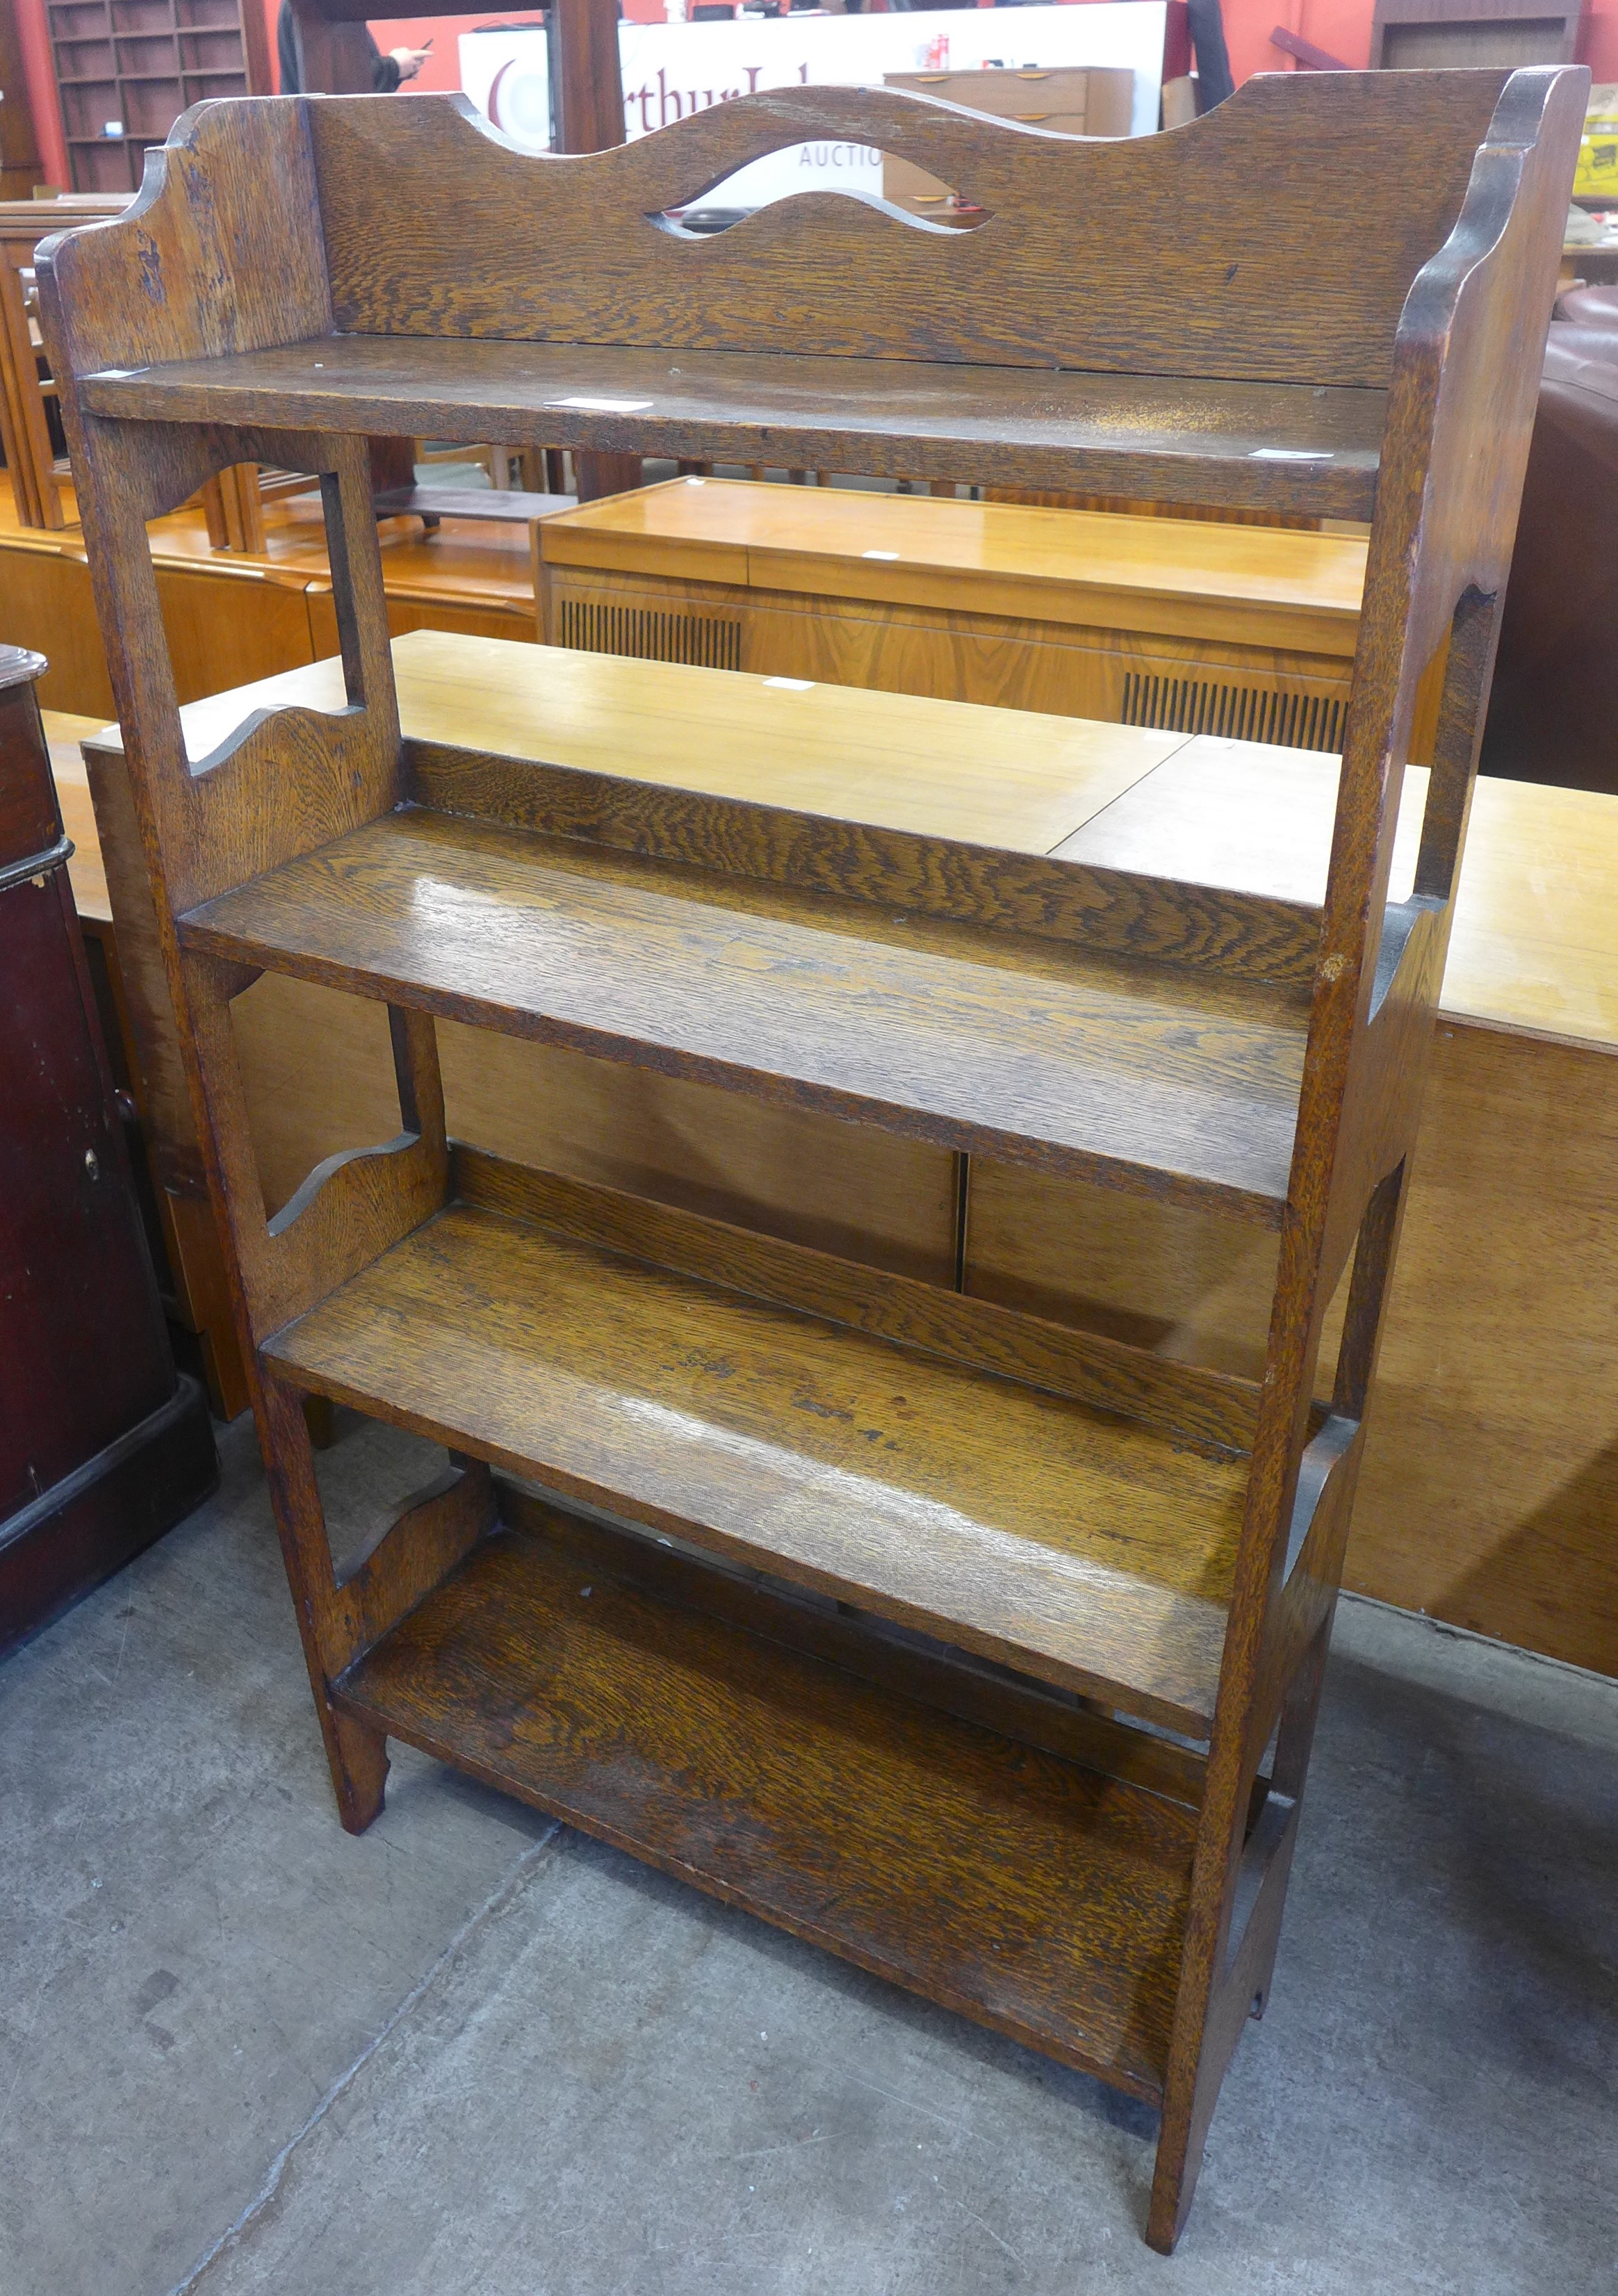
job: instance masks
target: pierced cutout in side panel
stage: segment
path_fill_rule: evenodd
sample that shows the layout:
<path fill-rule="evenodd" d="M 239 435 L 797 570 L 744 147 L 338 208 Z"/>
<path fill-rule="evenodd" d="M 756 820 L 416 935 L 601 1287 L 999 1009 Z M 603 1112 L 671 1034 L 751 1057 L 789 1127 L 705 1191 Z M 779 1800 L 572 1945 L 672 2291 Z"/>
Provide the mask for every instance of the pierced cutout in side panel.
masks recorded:
<path fill-rule="evenodd" d="M 442 1445 L 317 1398 L 306 1406 L 314 1440 L 315 1474 L 335 1571 L 339 1586 L 351 1578 L 382 1544 L 401 1516 L 429 1490 L 449 1477 L 452 1464 Z"/>
<path fill-rule="evenodd" d="M 157 593 L 177 701 L 185 712 L 182 733 L 192 773 L 203 774 L 232 755 L 257 723 L 277 709 L 293 705 L 327 717 L 353 716 L 365 707 L 366 688 L 356 619 L 349 601 L 342 504 L 335 478 L 274 472 L 247 463 L 219 473 L 201 492 L 213 554 L 197 557 L 196 502 L 149 523 Z M 220 544 L 209 492 L 220 489 L 237 512 L 250 497 L 260 527 L 257 534 Z M 281 487 L 266 504 L 257 494 L 267 476 Z M 323 614 L 317 623 L 307 592 L 318 584 Z"/>
<path fill-rule="evenodd" d="M 713 237 L 746 223 L 763 209 L 814 193 L 846 196 L 905 224 L 945 234 L 979 227 L 991 219 L 989 210 L 976 203 L 967 191 L 950 186 L 916 167 L 866 144 L 832 142 L 794 146 L 756 161 L 678 206 L 649 215 L 648 221 L 674 236 L 688 240 Z"/>

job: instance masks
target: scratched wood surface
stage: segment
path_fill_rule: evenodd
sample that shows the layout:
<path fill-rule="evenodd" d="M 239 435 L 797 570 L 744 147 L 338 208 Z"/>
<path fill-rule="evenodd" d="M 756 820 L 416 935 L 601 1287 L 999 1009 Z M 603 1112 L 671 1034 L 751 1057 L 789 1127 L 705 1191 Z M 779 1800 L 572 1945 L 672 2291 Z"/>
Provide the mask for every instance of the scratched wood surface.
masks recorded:
<path fill-rule="evenodd" d="M 454 1149 L 454 1185 L 456 1199 L 776 1303 L 1075 1398 L 1096 1408 L 1143 1421 L 1206 1446 L 1235 1453 L 1250 1443 L 1256 1400 L 1254 1381 L 1111 1342 L 1058 1323 L 1001 1311 L 953 1288 L 850 1263 L 833 1254 L 560 1173 L 542 1170 L 462 1144 Z"/>
<path fill-rule="evenodd" d="M 1139 1714 L 1201 1735 L 1211 1719 L 1246 1461 L 1197 1451 L 1152 1427 L 614 1254 L 481 1209 L 449 1210 L 267 1343 L 267 1358 L 298 1384 L 428 1433 L 553 1489 L 671 1532 Z"/>
<path fill-rule="evenodd" d="M 798 355 L 787 373 L 779 355 L 352 334 L 309 336 L 286 346 L 153 366 L 135 378 L 106 368 L 78 385 L 86 412 L 112 419 L 429 436 L 448 441 L 557 445 L 571 450 L 810 468 L 1034 488 L 1068 484 L 1205 493 L 1213 502 L 1300 502 L 1316 514 L 1352 520 L 1370 517 L 1386 406 L 1381 390 L 1251 381 L 1197 383 L 1189 406 L 1186 387 L 1154 378 L 996 367 L 956 369 L 942 391 L 936 368 L 916 361 Z"/>

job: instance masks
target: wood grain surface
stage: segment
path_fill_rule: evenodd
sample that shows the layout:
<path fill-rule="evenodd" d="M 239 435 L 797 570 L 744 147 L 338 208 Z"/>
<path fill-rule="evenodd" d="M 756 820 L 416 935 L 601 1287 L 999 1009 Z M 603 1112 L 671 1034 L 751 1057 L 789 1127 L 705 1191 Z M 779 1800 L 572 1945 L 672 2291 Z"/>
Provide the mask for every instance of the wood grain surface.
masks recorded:
<path fill-rule="evenodd" d="M 1388 1318 L 1381 1398 L 1374 1414 L 1347 1569 L 1357 1589 L 1585 1666 L 1618 1673 L 1618 1587 L 1608 1541 L 1611 1399 L 1598 1338 L 1614 1281 L 1599 1225 L 1613 1113 L 1597 1046 L 1618 1045 L 1608 940 L 1618 865 L 1618 799 L 1483 779 L 1478 783 L 1444 983 L 1443 1013 L 1491 1018 L 1505 1030 L 1442 1029 Z M 953 1283 L 955 1189 L 948 1152 L 663 1077 L 442 1024 L 439 1030 L 453 1132 L 522 1163 L 552 1166 L 895 1272 Z M 977 1160 L 965 1261 L 969 1288 L 1191 1359 L 1254 1374 L 1261 1365 L 1275 1249 L 1263 1233 Z M 268 1205 L 277 1210 L 319 1160 L 386 1136 L 398 1120 L 383 1013 L 373 1002 L 267 976 L 233 1007 Z M 1176 807 L 1141 813 L 1125 859 L 1165 867 L 1179 822 L 1191 819 L 1205 866 L 1230 847 L 1238 873 L 1271 849 L 1276 883 L 1309 895 L 1321 888 L 1335 768 L 1303 756 L 1280 808 L 1261 751 L 1197 742 L 1178 755 L 1198 769 Z M 476 683 L 446 680 L 412 642 L 395 645 L 405 732 L 439 733 Z M 337 702 L 330 662 L 256 690 L 253 699 Z M 244 707 L 233 694 L 185 711 L 197 755 L 214 747 Z M 514 749 L 538 745 L 512 697 L 489 698 Z M 1410 828 L 1402 823 L 1393 891 L 1408 874 Z M 1533 1039 L 1565 1035 L 1567 1062 Z M 1407 815 L 1426 777 L 1407 776 Z M 1542 1207 L 1525 1234 L 1521 1205 Z"/>
<path fill-rule="evenodd" d="M 76 911 L 82 923 L 111 923 L 112 914 L 81 743 L 100 732 L 102 720 L 45 709 L 40 712 L 63 828 L 76 849 L 68 864 Z"/>
<path fill-rule="evenodd" d="M 1347 1554 L 1345 1582 L 1356 1591 L 1576 1665 L 1618 1675 L 1618 1560 L 1610 1532 L 1618 1497 L 1611 1318 L 1618 1282 L 1618 1222 L 1614 1217 L 1618 1122 L 1618 1050 L 1605 1045 L 1453 1020 L 1441 1014 Z M 973 1160 L 964 1263 L 970 1294 L 1251 1378 L 1261 1373 L 1275 1275 L 1275 1240 L 1254 1229 Z M 1515 849 L 1493 849 L 1479 818 L 1461 898 L 1508 874 Z M 1326 1318 L 1323 1360 L 1330 1367 L 1341 1324 L 1341 1306 Z M 1520 786 L 1524 807 L 1546 793 Z M 1465 947 L 1458 927 L 1450 972 Z"/>
<path fill-rule="evenodd" d="M 1245 1460 L 1194 1450 L 1162 1431 L 477 1209 L 454 1207 L 266 1342 L 266 1358 L 297 1385 L 409 1426 L 560 1492 L 701 1545 L 1193 1735 L 1206 1734 L 1218 1675 L 1227 1586 L 1246 1475 Z"/>
<path fill-rule="evenodd" d="M 1083 1333 L 1064 1324 L 1007 1314 L 951 1288 L 847 1263 L 846 1259 L 557 1173 L 533 1169 L 463 1145 L 455 1150 L 454 1188 L 458 1199 L 739 1291 L 1051 1390 L 1216 1447 L 1239 1452 L 1250 1444 L 1256 1401 L 1254 1382 Z"/>
<path fill-rule="evenodd" d="M 1076 826 L 1183 744 L 1183 735 L 1078 719 L 1001 712 L 817 684 L 805 691 L 682 664 L 583 654 L 564 648 L 472 643 L 422 629 L 395 648 L 403 710 L 408 694 L 408 734 L 414 741 L 751 802 L 1018 852 L 1046 854 Z"/>
<path fill-rule="evenodd" d="M 406 95 L 395 107 L 329 103 L 310 107 L 336 324 L 355 332 L 773 350 L 817 343 L 845 357 L 921 357 L 1154 374 L 1377 386 L 1388 381 L 1393 337 L 1411 278 L 1451 230 L 1506 74 L 1417 78 L 1347 74 L 1251 81 L 1214 113 L 1181 133 L 1116 141 L 1066 138 L 895 91 L 819 87 L 771 92 L 711 108 L 622 151 L 569 160 L 516 154 L 486 133 L 470 106 Z M 659 229 L 653 219 L 766 152 L 826 138 L 862 143 L 917 165 L 992 211 L 981 233 L 929 229 L 871 203 L 814 193 L 764 208 L 731 231 L 704 238 Z M 1293 202 L 1258 191 L 1287 177 L 1303 146 L 1324 181 L 1339 167 L 1353 177 L 1353 199 Z M 472 245 L 455 223 L 462 201 L 489 206 L 505 222 L 498 245 Z M 397 219 L 384 245 L 370 225 L 379 207 Z M 229 128 L 200 121 L 198 144 Z"/>
<path fill-rule="evenodd" d="M 675 576 L 541 567 L 538 636 L 547 643 L 588 651 L 688 662 L 712 660 L 743 672 L 1115 723 L 1189 725 L 1253 739 L 1309 740 L 1320 751 L 1336 749 L 1351 689 L 1350 656 L 1239 644 L 1188 629 L 1186 634 L 972 611 L 969 576 L 929 577 L 926 586 L 952 603 L 908 606 L 861 597 L 699 582 Z M 1173 604 L 1159 618 L 1181 627 L 1198 622 L 1197 609 Z M 1238 610 L 1209 608 L 1206 624 L 1235 627 L 1243 619 Z M 1123 603 L 1126 619 L 1151 619 L 1138 596 Z M 1093 608 L 1118 602 L 1114 592 Z"/>
<path fill-rule="evenodd" d="M 534 1540 L 506 1536 L 486 1543 L 339 1685 L 346 1710 L 782 1927 L 1152 2102 L 1159 2095 L 1195 1819 L 1176 1804 L 947 1717 L 789 1648 L 646 1594 L 631 1579 Z"/>
<path fill-rule="evenodd" d="M 78 385 L 86 412 L 110 419 L 417 436 L 715 461 L 1032 487 L 1072 485 L 1236 503 L 1271 499 L 1338 519 L 1368 519 L 1373 505 L 1385 403 L 1380 390 L 1253 381 L 1179 384 L 1159 379 L 970 366 L 949 370 L 897 358 L 780 357 L 754 351 L 699 351 L 352 334 L 306 338 L 282 348 L 150 366 L 137 375 L 98 371 Z M 602 412 L 571 402 L 605 398 L 633 405 L 633 413 Z"/>
<path fill-rule="evenodd" d="M 233 963 L 263 966 L 501 1030 L 874 1124 L 925 1140 L 1203 1201 L 1274 1225 L 1284 1200 L 1302 1056 L 1302 1011 L 1295 993 L 1182 971 L 1115 964 L 1053 942 L 884 915 L 869 906 L 625 858 L 440 815 L 396 813 L 189 914 L 181 930 L 185 947 Z"/>
<path fill-rule="evenodd" d="M 1058 860 L 1129 872 L 1147 870 L 1213 887 L 1317 905 L 1326 891 L 1340 778 L 1340 760 L 1314 752 L 1209 736 L 1192 737 L 1170 758 L 1076 830 L 1054 849 Z M 1390 875 L 1390 899 L 1410 898 L 1428 781 L 1425 770 L 1412 767 L 1407 774 Z"/>
<path fill-rule="evenodd" d="M 1475 787 L 1465 868 L 1460 880 L 1442 1001 L 1445 1012 L 1607 1046 L 1618 1042 L 1618 798 L 1480 776 Z"/>
<path fill-rule="evenodd" d="M 1441 1018 L 1412 1194 L 1396 1267 L 1344 1579 L 1355 1590 L 1575 1664 L 1618 1675 L 1618 1380 L 1611 1341 L 1618 1261 L 1618 1050 Z"/>
<path fill-rule="evenodd" d="M 668 576 L 733 586 L 1165 633 L 1352 657 L 1363 585 L 1366 545 L 1362 537 L 1202 521 L 1136 519 L 1001 504 L 684 477 L 563 512 L 541 525 L 536 540 L 544 565 Z"/>

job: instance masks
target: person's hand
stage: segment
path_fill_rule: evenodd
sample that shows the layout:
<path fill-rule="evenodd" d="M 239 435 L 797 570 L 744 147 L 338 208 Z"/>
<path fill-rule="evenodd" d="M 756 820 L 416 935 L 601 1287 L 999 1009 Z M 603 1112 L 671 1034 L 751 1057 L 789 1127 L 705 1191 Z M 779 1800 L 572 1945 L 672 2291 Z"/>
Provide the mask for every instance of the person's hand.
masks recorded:
<path fill-rule="evenodd" d="M 427 59 L 428 49 L 418 50 L 400 45 L 389 51 L 393 60 L 398 66 L 401 83 L 413 79 L 418 75 Z"/>

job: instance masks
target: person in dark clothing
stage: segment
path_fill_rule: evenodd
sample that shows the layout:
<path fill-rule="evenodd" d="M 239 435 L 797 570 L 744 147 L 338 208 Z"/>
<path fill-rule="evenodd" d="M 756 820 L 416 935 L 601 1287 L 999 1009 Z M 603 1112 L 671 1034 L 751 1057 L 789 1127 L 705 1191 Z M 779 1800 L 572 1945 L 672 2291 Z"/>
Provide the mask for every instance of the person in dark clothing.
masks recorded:
<path fill-rule="evenodd" d="M 1199 86 L 1199 111 L 1205 114 L 1234 93 L 1233 78 L 1229 60 L 1220 0 L 1189 0 L 1189 28 L 1197 65 Z"/>
<path fill-rule="evenodd" d="M 369 51 L 373 90 L 378 93 L 394 93 L 404 81 L 413 78 L 421 70 L 427 51 L 398 47 L 385 54 L 380 51 L 366 25 L 355 25 L 351 30 L 361 37 Z M 298 25 L 290 0 L 282 0 L 277 24 L 277 45 L 281 94 L 285 94 L 323 92 L 307 87 Z"/>

